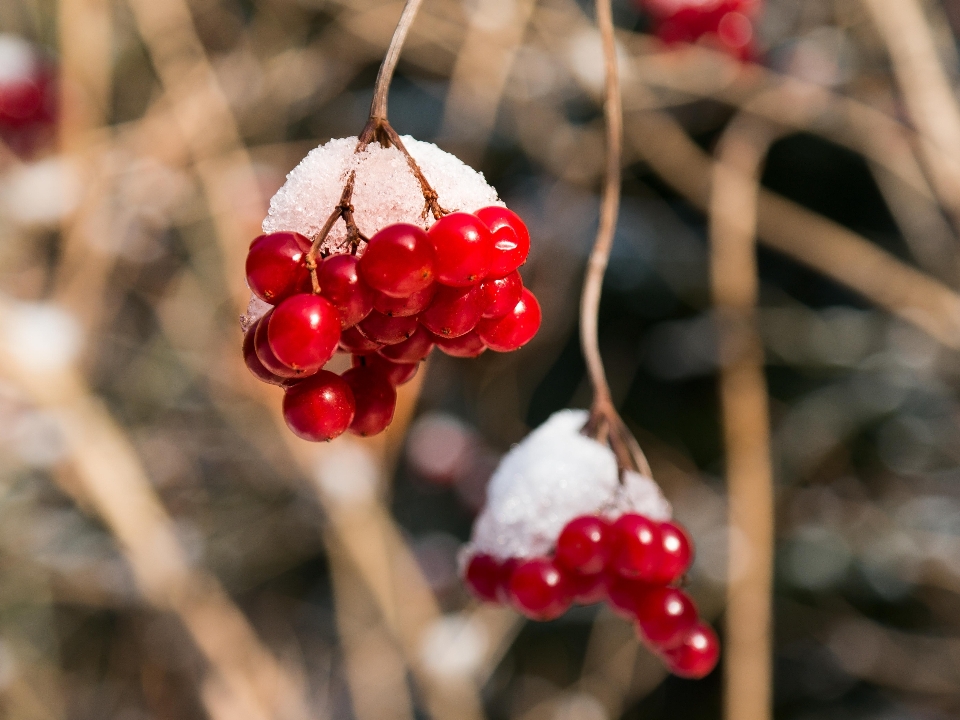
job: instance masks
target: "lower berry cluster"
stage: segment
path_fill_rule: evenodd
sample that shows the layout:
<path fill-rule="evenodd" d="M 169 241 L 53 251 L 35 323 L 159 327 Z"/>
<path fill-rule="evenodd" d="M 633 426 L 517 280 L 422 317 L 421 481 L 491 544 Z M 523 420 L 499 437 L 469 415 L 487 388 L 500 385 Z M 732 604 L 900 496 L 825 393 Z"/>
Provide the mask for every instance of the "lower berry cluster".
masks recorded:
<path fill-rule="evenodd" d="M 625 513 L 612 522 L 597 515 L 580 516 L 568 522 L 558 537 L 552 557 L 499 559 L 489 554 L 474 554 L 465 567 L 465 580 L 472 592 L 483 600 L 511 605 L 525 616 L 535 620 L 550 620 L 559 617 L 574 603 L 586 605 L 606 600 L 612 609 L 636 623 L 638 634 L 664 661 L 673 673 L 688 678 L 703 678 L 716 666 L 720 645 L 712 629 L 699 619 L 696 607 L 688 595 L 676 586 L 691 564 L 693 553 L 692 545 L 685 531 L 674 522 L 658 522 L 634 513 Z"/>
<path fill-rule="evenodd" d="M 359 236 L 346 252 L 313 259 L 314 243 L 297 232 L 276 232 L 258 236 L 251 245 L 246 262 L 247 282 L 253 294 L 273 306 L 247 330 L 242 349 L 246 365 L 259 380 L 284 387 L 283 412 L 288 427 L 299 437 L 312 441 L 328 441 L 347 431 L 366 437 L 384 431 L 394 416 L 397 386 L 414 378 L 420 363 L 437 345 L 443 353 L 458 357 L 475 357 L 488 349 L 505 353 L 519 348 L 535 336 L 541 322 L 540 304 L 524 285 L 518 271 L 529 253 L 529 234 L 521 219 L 505 207 L 491 206 L 471 214 L 460 212 L 445 214 L 428 231 L 402 222 L 385 227 L 368 240 Z M 336 352 L 351 353 L 353 367 L 340 375 L 322 369 Z"/>

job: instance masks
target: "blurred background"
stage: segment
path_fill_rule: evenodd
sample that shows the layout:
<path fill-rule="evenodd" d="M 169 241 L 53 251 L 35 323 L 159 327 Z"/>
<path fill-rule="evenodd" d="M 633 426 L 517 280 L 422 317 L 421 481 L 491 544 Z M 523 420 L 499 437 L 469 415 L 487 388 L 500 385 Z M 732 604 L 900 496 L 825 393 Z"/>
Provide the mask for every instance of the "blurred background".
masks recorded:
<path fill-rule="evenodd" d="M 511 611 L 471 601 L 457 577 L 457 557 L 499 456 L 553 412 L 591 402 L 577 336 L 578 289 L 596 226 L 603 157 L 602 60 L 591 4 L 574 0 L 426 0 L 404 51 L 390 97 L 391 121 L 398 132 L 436 143 L 477 167 L 530 226 L 535 245 L 522 274 L 543 305 L 544 325 L 535 340 L 518 353 L 458 361 L 436 353 L 402 396 L 396 422 L 383 437 L 313 447 L 292 437 L 279 418 L 279 389 L 257 384 L 240 358 L 244 254 L 284 176 L 319 142 L 358 133 L 366 118 L 375 74 L 403 4 L 373 0 L 2 0 L 0 18 L 0 715 L 17 720 L 314 719 L 599 720 L 720 718 L 722 667 L 699 683 L 669 677 L 624 621 L 603 610 L 582 607 L 551 623 L 525 623 Z M 744 138 L 758 148 L 759 328 L 765 354 L 776 486 L 774 701 L 776 718 L 931 719 L 960 717 L 960 113 L 956 100 L 960 4 L 951 0 L 768 0 L 750 11 L 746 40 L 672 45 L 653 6 L 614 1 L 627 127 L 622 211 L 601 310 L 601 344 L 616 399 L 698 549 L 689 591 L 722 635 L 728 544 L 716 329 L 709 283 L 710 181 L 716 158 Z"/>

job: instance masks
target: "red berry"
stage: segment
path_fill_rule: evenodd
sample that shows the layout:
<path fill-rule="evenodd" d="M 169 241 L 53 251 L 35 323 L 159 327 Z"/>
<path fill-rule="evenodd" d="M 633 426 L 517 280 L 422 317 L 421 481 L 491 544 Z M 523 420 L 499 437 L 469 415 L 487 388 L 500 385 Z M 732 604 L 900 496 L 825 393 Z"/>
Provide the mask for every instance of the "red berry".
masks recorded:
<path fill-rule="evenodd" d="M 308 238 L 296 232 L 277 232 L 261 235 L 252 241 L 246 260 L 246 275 L 248 285 L 253 293 L 266 302 L 274 304 L 295 293 L 310 291 L 311 283 L 305 260 L 311 244 Z"/>
<path fill-rule="evenodd" d="M 317 371 L 332 358 L 339 342 L 341 329 L 339 313 L 329 301 L 317 295 L 302 293 L 287 298 L 272 310 L 267 327 L 267 335 L 270 347 L 277 359 L 287 366 L 310 373 Z"/>
<path fill-rule="evenodd" d="M 367 317 L 356 326 L 365 337 L 382 345 L 390 345 L 399 343 L 411 337 L 418 328 L 417 317 L 389 317 L 377 311 L 373 310 Z"/>
<path fill-rule="evenodd" d="M 409 381 L 415 376 L 419 368 L 419 363 L 399 363 L 388 360 L 375 353 L 363 355 L 352 355 L 352 367 L 369 367 L 385 375 L 389 382 L 396 387 Z"/>
<path fill-rule="evenodd" d="M 356 406 L 356 412 L 349 429 L 354 435 L 367 436 L 376 435 L 387 427 L 391 421 L 395 410 L 397 395 L 385 374 L 371 367 L 355 367 L 343 373 L 342 378 L 353 392 Z"/>
<path fill-rule="evenodd" d="M 255 338 L 256 330 L 259 324 L 259 319 L 244 335 L 242 348 L 243 358 L 247 367 L 255 377 L 263 382 L 276 385 L 283 385 L 287 379 L 276 374 L 267 369 L 257 355 L 255 347 Z"/>
<path fill-rule="evenodd" d="M 434 346 L 434 336 L 423 327 L 418 326 L 411 337 L 400 343 L 384 347 L 379 350 L 379 354 L 389 360 L 396 362 L 411 363 L 420 361 L 430 353 Z"/>
<path fill-rule="evenodd" d="M 538 620 L 549 620 L 557 618 L 568 609 L 572 601 L 569 588 L 562 572 L 552 561 L 546 558 L 537 558 L 520 562 L 513 571 L 509 585 L 511 601 L 518 610 L 528 617 Z"/>
<path fill-rule="evenodd" d="M 426 288 L 434 280 L 434 254 L 432 244 L 423 230 L 414 225 L 399 223 L 385 227 L 371 238 L 359 262 L 360 274 L 369 286 L 383 293 L 396 297 L 406 297 Z"/>
<path fill-rule="evenodd" d="M 512 579 L 513 573 L 522 561 L 518 558 L 512 557 L 501 562 L 499 582 L 497 592 L 497 598 L 503 604 L 511 604 L 511 599 L 510 584 Z"/>
<path fill-rule="evenodd" d="M 604 572 L 588 575 L 575 572 L 567 572 L 566 576 L 574 602 L 583 605 L 588 605 L 600 602 L 607 597 L 607 577 Z"/>
<path fill-rule="evenodd" d="M 363 336 L 356 327 L 353 327 L 342 330 L 340 339 L 339 346 L 344 351 L 356 354 L 367 354 L 377 351 L 382 345 Z"/>
<path fill-rule="evenodd" d="M 492 556 L 485 554 L 477 554 L 472 557 L 465 570 L 465 581 L 470 590 L 480 599 L 491 602 L 498 602 L 498 592 L 502 570 L 500 562 Z"/>
<path fill-rule="evenodd" d="M 268 371 L 280 377 L 289 379 L 306 377 L 312 373 L 302 369 L 294 369 L 281 362 L 276 356 L 270 346 L 268 338 L 268 325 L 275 309 L 271 309 L 257 321 L 255 326 L 249 332 L 254 333 L 254 347 L 257 357 Z"/>
<path fill-rule="evenodd" d="M 475 329 L 468 333 L 456 338 L 439 338 L 434 335 L 436 344 L 443 353 L 454 357 L 473 358 L 479 356 L 487 349 Z"/>
<path fill-rule="evenodd" d="M 609 570 L 604 573 L 607 581 L 607 595 L 610 606 L 617 613 L 632 620 L 636 620 L 638 615 L 638 604 L 640 599 L 651 586 L 641 581 L 627 578 Z"/>
<path fill-rule="evenodd" d="M 653 646 L 661 648 L 671 647 L 682 639 L 683 633 L 691 629 L 697 623 L 697 610 L 691 599 L 679 589 L 668 587 L 650 588 L 641 595 L 637 604 L 637 619 L 644 636 Z"/>
<path fill-rule="evenodd" d="M 603 518 L 595 516 L 580 516 L 568 522 L 558 537 L 555 554 L 557 562 L 565 568 L 587 575 L 593 575 L 603 571 L 610 556 L 609 537 L 609 524 Z"/>
<path fill-rule="evenodd" d="M 654 581 L 659 584 L 670 584 L 680 579 L 690 567 L 693 555 L 692 544 L 686 532 L 679 525 L 672 522 L 662 522 L 660 527 L 662 542 L 662 551 L 660 563 L 655 573 Z"/>
<path fill-rule="evenodd" d="M 357 268 L 358 260 L 355 256 L 344 254 L 327 257 L 318 267 L 318 280 L 320 288 L 320 294 L 334 305 L 340 314 L 342 327 L 346 328 L 355 325 L 369 313 L 373 306 L 373 292 L 359 276 Z"/>
<path fill-rule="evenodd" d="M 437 291 L 437 284 L 433 283 L 422 290 L 405 297 L 397 298 L 378 292 L 374 295 L 373 307 L 382 314 L 393 317 L 410 317 L 418 314 L 428 307 Z"/>
<path fill-rule="evenodd" d="M 510 312 L 521 299 L 523 288 L 522 280 L 518 272 L 514 271 L 502 278 L 491 278 L 484 281 L 480 284 L 480 289 L 482 314 L 483 318 L 499 318 Z"/>
<path fill-rule="evenodd" d="M 282 405 L 284 418 L 290 430 L 303 439 L 316 442 L 330 440 L 342 434 L 350 425 L 355 413 L 355 404 L 353 394 L 345 381 L 330 371 L 320 371 L 314 376 L 292 385 L 286 390 Z"/>
<path fill-rule="evenodd" d="M 461 287 L 476 284 L 486 276 L 493 260 L 494 248 L 494 239 L 486 225 L 474 215 L 462 212 L 454 212 L 439 219 L 427 232 L 434 249 L 436 261 L 435 268 L 437 281 L 446 285 Z"/>
<path fill-rule="evenodd" d="M 713 670 L 717 663 L 719 656 L 719 642 L 712 628 L 701 622 L 682 635 L 676 646 L 665 651 L 664 656 L 670 669 L 673 673 L 682 677 L 697 679 L 705 677 Z"/>
<path fill-rule="evenodd" d="M 477 331 L 483 341 L 490 349 L 500 352 L 507 352 L 515 350 L 521 347 L 531 340 L 538 330 L 541 323 L 541 309 L 532 292 L 525 288 L 522 291 L 521 299 L 509 313 L 501 318 L 481 319 L 477 325 Z"/>
<path fill-rule="evenodd" d="M 453 338 L 464 335 L 474 329 L 480 319 L 481 311 L 479 290 L 477 286 L 463 287 L 444 287 L 439 289 L 430 307 L 419 316 L 420 323 L 438 337 Z"/>
<path fill-rule="evenodd" d="M 494 257 L 487 276 L 494 278 L 503 277 L 515 270 L 526 261 L 530 246 L 530 235 L 523 221 L 509 209 L 497 206 L 492 206 L 478 210 L 475 214 L 490 230 L 494 239 Z"/>
<path fill-rule="evenodd" d="M 626 577 L 650 582 L 655 578 L 662 556 L 662 540 L 658 523 L 640 515 L 630 513 L 623 515 L 612 525 L 610 569 Z"/>

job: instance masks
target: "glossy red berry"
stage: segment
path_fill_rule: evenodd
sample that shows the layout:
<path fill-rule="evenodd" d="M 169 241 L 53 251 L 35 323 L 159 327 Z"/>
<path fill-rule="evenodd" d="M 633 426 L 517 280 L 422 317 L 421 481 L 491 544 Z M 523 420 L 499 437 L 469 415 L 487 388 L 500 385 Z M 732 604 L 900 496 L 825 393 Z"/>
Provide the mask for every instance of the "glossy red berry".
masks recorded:
<path fill-rule="evenodd" d="M 681 640 L 683 634 L 693 628 L 697 621 L 697 610 L 692 600 L 681 590 L 669 587 L 658 587 L 649 590 L 641 595 L 637 604 L 637 618 L 644 637 L 654 646 L 660 648 L 669 648 Z"/>
<path fill-rule="evenodd" d="M 485 224 L 473 214 L 460 212 L 454 212 L 439 219 L 427 232 L 433 246 L 436 260 L 435 269 L 437 281 L 445 285 L 461 287 L 473 285 L 485 278 L 493 261 L 494 247 L 493 236 Z"/>
<path fill-rule="evenodd" d="M 354 417 L 349 429 L 352 434 L 363 436 L 373 436 L 384 430 L 392 420 L 395 409 L 397 396 L 396 391 L 387 378 L 385 374 L 371 367 L 355 367 L 343 373 L 342 378 L 353 392 L 356 408 Z"/>
<path fill-rule="evenodd" d="M 483 554 L 477 554 L 472 557 L 467 565 L 465 572 L 465 581 L 468 587 L 478 598 L 490 602 L 497 602 L 500 580 L 502 571 L 500 562 L 491 555 Z"/>
<path fill-rule="evenodd" d="M 521 560 L 513 556 L 502 561 L 500 565 L 500 574 L 499 583 L 497 591 L 497 598 L 504 605 L 512 603 L 510 588 L 513 574 L 516 568 L 521 564 Z"/>
<path fill-rule="evenodd" d="M 494 243 L 493 261 L 488 272 L 489 277 L 496 278 L 505 276 L 518 268 L 526 261 L 530 246 L 530 236 L 527 228 L 518 215 L 506 208 L 495 206 L 479 209 L 475 214 L 486 225 L 493 235 Z"/>
<path fill-rule="evenodd" d="M 719 642 L 712 628 L 701 622 L 683 634 L 677 644 L 663 653 L 671 672 L 684 678 L 699 679 L 705 677 L 715 668 L 719 657 Z"/>
<path fill-rule="evenodd" d="M 487 349 L 475 329 L 466 334 L 455 338 L 438 338 L 434 336 L 438 348 L 444 353 L 453 357 L 472 358 L 477 357 Z"/>
<path fill-rule="evenodd" d="M 352 367 L 369 367 L 383 374 L 394 387 L 398 386 L 407 382 L 415 376 L 419 368 L 419 363 L 405 363 L 393 362 L 374 353 L 365 355 L 352 355 Z"/>
<path fill-rule="evenodd" d="M 351 327 L 367 316 L 373 307 L 373 292 L 358 275 L 358 259 L 354 256 L 346 254 L 329 256 L 318 266 L 318 280 L 322 296 L 331 302 L 337 309 L 340 315 L 342 328 Z"/>
<path fill-rule="evenodd" d="M 371 238 L 359 262 L 360 273 L 368 285 L 378 291 L 394 297 L 405 297 L 422 290 L 433 282 L 435 257 L 432 244 L 423 230 L 414 225 L 399 223 L 385 227 Z"/>
<path fill-rule="evenodd" d="M 373 308 L 385 315 L 393 317 L 410 317 L 418 314 L 428 307 L 437 291 L 437 284 L 433 283 L 422 290 L 405 297 L 397 298 L 377 292 L 373 301 Z"/>
<path fill-rule="evenodd" d="M 655 579 L 662 556 L 662 540 L 658 523 L 640 515 L 630 513 L 623 515 L 613 523 L 611 533 L 611 556 L 609 568 L 626 577 L 650 582 Z"/>
<path fill-rule="evenodd" d="M 604 572 L 586 575 L 572 571 L 565 573 L 573 601 L 582 605 L 588 605 L 600 602 L 607 598 L 607 576 Z"/>
<path fill-rule="evenodd" d="M 488 348 L 499 352 L 509 352 L 520 348 L 532 339 L 540 327 L 542 317 L 540 306 L 532 292 L 524 287 L 520 300 L 508 314 L 500 318 L 484 319 L 480 320 L 477 325 L 478 334 Z"/>
<path fill-rule="evenodd" d="M 686 532 L 678 524 L 671 522 L 662 522 L 660 525 L 662 550 L 660 563 L 655 573 L 654 582 L 662 584 L 669 584 L 677 581 L 686 573 L 690 566 L 693 556 L 693 546 Z"/>
<path fill-rule="evenodd" d="M 280 377 L 288 379 L 308 377 L 312 373 L 302 369 L 294 369 L 281 362 L 276 356 L 270 346 L 268 338 L 268 330 L 269 322 L 274 310 L 272 309 L 256 322 L 255 326 L 249 332 L 254 333 L 254 348 L 257 356 L 266 370 Z"/>
<path fill-rule="evenodd" d="M 607 596 L 611 609 L 622 616 L 635 621 L 638 616 L 638 604 L 641 598 L 652 586 L 641 581 L 624 577 L 608 569 L 604 574 L 607 581 Z"/>
<path fill-rule="evenodd" d="M 350 425 L 354 417 L 355 407 L 353 394 L 345 381 L 330 371 L 321 371 L 313 376 L 289 386 L 284 395 L 282 406 L 284 418 L 290 430 L 303 439 L 316 442 L 330 440 L 342 434 Z"/>
<path fill-rule="evenodd" d="M 605 519 L 597 516 L 582 516 L 573 519 L 566 524 L 558 537 L 555 553 L 556 561 L 566 569 L 588 575 L 600 573 L 604 570 L 610 555 L 609 524 Z"/>
<path fill-rule="evenodd" d="M 422 326 L 418 326 L 410 338 L 400 343 L 383 347 L 379 350 L 379 354 L 385 358 L 395 362 L 412 363 L 420 361 L 430 353 L 434 346 L 434 336 Z"/>
<path fill-rule="evenodd" d="M 509 588 L 512 603 L 519 611 L 528 617 L 538 620 L 549 620 L 557 618 L 568 609 L 572 601 L 569 588 L 562 572 L 551 560 L 544 558 L 537 558 L 520 562 L 512 572 Z"/>
<path fill-rule="evenodd" d="M 482 313 L 483 318 L 497 318 L 502 317 L 514 309 L 521 298 L 523 289 L 522 280 L 518 272 L 515 271 L 501 278 L 491 278 L 484 281 L 480 284 L 480 290 Z"/>
<path fill-rule="evenodd" d="M 481 316 L 480 294 L 477 286 L 461 287 L 442 286 L 438 291 L 432 303 L 419 317 L 420 323 L 436 336 L 444 338 L 455 338 L 466 334 L 475 328 Z"/>
<path fill-rule="evenodd" d="M 418 327 L 417 317 L 389 317 L 377 311 L 373 310 L 367 317 L 356 326 L 365 337 L 382 345 L 390 345 L 399 343 L 411 337 Z"/>
<path fill-rule="evenodd" d="M 346 352 L 357 354 L 367 354 L 375 352 L 382 347 L 382 344 L 369 339 L 362 335 L 356 327 L 353 327 L 342 330 L 339 345 L 340 349 Z"/>
<path fill-rule="evenodd" d="M 305 260 L 311 244 L 308 238 L 296 232 L 277 232 L 261 235 L 252 241 L 246 260 L 246 276 L 248 285 L 253 293 L 266 302 L 274 304 L 296 293 L 310 292 L 311 283 Z"/>
<path fill-rule="evenodd" d="M 287 379 L 272 372 L 266 367 L 256 354 L 255 343 L 256 330 L 259 324 L 259 319 L 244 335 L 242 348 L 243 358 L 246 366 L 255 377 L 263 382 L 276 385 L 283 385 Z"/>
<path fill-rule="evenodd" d="M 315 372 L 331 359 L 338 345 L 341 331 L 340 317 L 335 307 L 327 300 L 317 295 L 302 293 L 288 297 L 272 310 L 267 329 L 267 335 L 270 347 L 277 359 L 287 366 L 309 373 Z"/>

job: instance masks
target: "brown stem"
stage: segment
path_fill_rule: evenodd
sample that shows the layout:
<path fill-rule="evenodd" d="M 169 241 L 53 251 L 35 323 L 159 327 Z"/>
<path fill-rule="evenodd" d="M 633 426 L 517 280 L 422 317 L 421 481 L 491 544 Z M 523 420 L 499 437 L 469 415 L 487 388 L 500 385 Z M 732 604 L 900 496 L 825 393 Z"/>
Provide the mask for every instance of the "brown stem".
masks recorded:
<path fill-rule="evenodd" d="M 423 0 L 407 0 L 395 30 L 386 54 L 377 76 L 370 112 L 371 119 L 387 120 L 387 104 L 389 87 L 406 38 Z"/>
<path fill-rule="evenodd" d="M 313 292 L 319 295 L 320 287 L 317 272 L 317 256 L 323 243 L 338 220 L 343 218 L 347 226 L 347 235 L 348 241 L 358 244 L 361 239 L 367 239 L 359 230 L 354 221 L 353 216 L 354 207 L 351 203 L 356 177 L 356 172 L 352 171 L 347 180 L 339 202 L 322 227 L 313 238 L 311 247 L 307 254 L 306 265 L 310 273 Z"/>
<path fill-rule="evenodd" d="M 604 274 L 608 264 L 618 217 L 621 189 L 621 163 L 623 139 L 622 103 L 611 4 L 611 0 L 596 0 L 597 19 L 602 41 L 605 66 L 605 93 L 604 110 L 606 125 L 606 165 L 597 235 L 588 261 L 580 307 L 581 343 L 594 393 L 591 415 L 584 432 L 597 439 L 606 438 L 617 457 L 621 469 L 633 469 L 649 476 L 650 470 L 646 459 L 615 409 L 605 373 L 598 342 L 598 314 Z"/>

